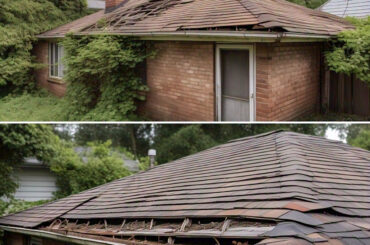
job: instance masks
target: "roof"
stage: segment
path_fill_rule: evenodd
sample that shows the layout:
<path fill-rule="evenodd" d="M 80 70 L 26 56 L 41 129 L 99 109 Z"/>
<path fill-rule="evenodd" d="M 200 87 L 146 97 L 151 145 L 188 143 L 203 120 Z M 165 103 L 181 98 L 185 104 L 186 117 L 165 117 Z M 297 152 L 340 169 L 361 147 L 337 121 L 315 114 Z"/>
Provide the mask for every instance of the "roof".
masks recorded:
<path fill-rule="evenodd" d="M 235 237 L 261 240 L 259 244 L 352 244 L 370 244 L 370 152 L 320 137 L 282 131 L 276 131 L 260 135 L 235 140 L 154 168 L 54 202 L 46 205 L 1 218 L 0 224 L 14 226 L 42 229 L 55 232 L 70 231 L 86 234 L 99 234 L 129 236 L 135 235 L 156 236 Z M 192 223 L 188 220 L 208 220 L 209 224 L 202 226 L 202 221 Z"/>
<path fill-rule="evenodd" d="M 342 18 L 319 11 L 310 9 L 282 0 L 174 0 L 170 1 L 164 0 L 127 0 L 122 2 L 120 7 L 109 13 L 100 16 L 106 23 L 95 21 L 87 21 L 98 18 L 94 18 L 85 17 L 86 19 L 67 25 L 56 31 L 52 30 L 51 33 L 55 33 L 63 35 L 69 31 L 75 31 L 81 34 L 106 33 L 129 35 L 144 35 L 146 34 L 191 31 L 195 30 L 215 33 L 226 30 L 234 33 L 246 31 L 283 32 L 303 34 L 328 35 L 334 35 L 343 30 L 352 28 L 352 26 Z M 50 36 L 50 32 L 38 36 L 44 38 Z"/>
<path fill-rule="evenodd" d="M 348 16 L 360 18 L 364 18 L 370 15 L 370 1 L 368 0 L 330 0 L 318 8 L 319 10 L 341 17 L 346 17 Z"/>
<path fill-rule="evenodd" d="M 55 38 L 64 37 L 67 33 L 72 32 L 76 32 L 83 28 L 96 22 L 104 16 L 104 10 L 101 10 L 97 12 L 90 15 L 85 16 L 81 18 L 66 24 L 53 29 L 43 33 L 37 37 L 48 38 Z"/>

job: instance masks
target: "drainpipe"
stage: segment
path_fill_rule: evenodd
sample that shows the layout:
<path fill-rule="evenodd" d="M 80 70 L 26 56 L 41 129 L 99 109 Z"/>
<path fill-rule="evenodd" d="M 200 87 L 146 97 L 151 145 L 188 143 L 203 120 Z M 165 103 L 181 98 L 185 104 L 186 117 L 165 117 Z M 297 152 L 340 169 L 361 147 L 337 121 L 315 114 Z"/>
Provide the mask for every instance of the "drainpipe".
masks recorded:
<path fill-rule="evenodd" d="M 156 151 L 155 149 L 151 149 L 148 151 L 148 155 L 150 159 L 150 168 L 153 168 L 155 163 Z"/>

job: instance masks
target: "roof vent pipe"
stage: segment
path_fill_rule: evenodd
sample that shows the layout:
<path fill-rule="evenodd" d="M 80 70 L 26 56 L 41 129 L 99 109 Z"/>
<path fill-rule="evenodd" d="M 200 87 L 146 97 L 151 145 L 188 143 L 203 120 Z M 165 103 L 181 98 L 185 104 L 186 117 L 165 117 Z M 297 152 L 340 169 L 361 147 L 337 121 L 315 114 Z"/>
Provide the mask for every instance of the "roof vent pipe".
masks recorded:
<path fill-rule="evenodd" d="M 150 168 L 153 168 L 154 166 L 156 154 L 156 150 L 155 149 L 151 149 L 148 151 L 148 155 L 150 159 Z"/>

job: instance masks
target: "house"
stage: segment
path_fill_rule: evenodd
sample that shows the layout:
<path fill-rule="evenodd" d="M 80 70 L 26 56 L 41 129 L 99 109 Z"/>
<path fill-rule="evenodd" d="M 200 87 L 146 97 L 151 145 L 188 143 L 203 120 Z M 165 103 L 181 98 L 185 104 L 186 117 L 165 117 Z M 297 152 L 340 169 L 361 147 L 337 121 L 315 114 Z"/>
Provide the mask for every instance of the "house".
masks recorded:
<path fill-rule="evenodd" d="M 370 184 L 370 152 L 365 150 L 320 137 L 282 131 L 275 131 L 259 135 L 235 140 L 122 179 L 37 207 L 25 211 L 0 218 L 1 229 L 5 231 L 5 245 L 22 245 L 37 240 L 36 245 L 83 244 L 184 244 L 202 245 L 227 244 L 290 245 L 364 245 L 370 243 L 370 200 L 369 196 Z"/>
<path fill-rule="evenodd" d="M 49 200 L 54 198 L 54 192 L 58 190 L 56 183 L 57 177 L 50 169 L 48 165 L 40 161 L 33 157 L 28 157 L 30 158 L 26 158 L 19 168 L 15 169 L 13 176 L 16 180 L 18 184 L 18 188 L 14 194 L 14 198 L 21 200 L 30 201 Z M 139 164 L 136 160 L 132 160 L 123 153 L 119 153 L 119 156 L 123 159 L 124 165 L 130 171 L 135 173 L 139 171 Z M 87 161 L 86 154 L 92 149 L 88 147 L 75 147 L 75 151 L 82 157 L 83 161 Z"/>
<path fill-rule="evenodd" d="M 105 7 L 105 0 L 88 0 L 87 3 L 87 7 L 90 9 L 94 9 L 98 10 L 106 8 Z"/>
<path fill-rule="evenodd" d="M 61 97 L 65 92 L 66 86 L 63 81 L 64 68 L 60 61 L 64 50 L 58 43 L 69 31 L 79 35 L 90 35 L 102 33 L 135 37 L 152 43 L 157 52 L 156 58 L 146 61 L 146 83 L 150 89 L 145 102 L 140 105 L 139 111 L 154 120 L 185 121 L 275 121 L 292 120 L 319 110 L 321 100 L 324 96 L 325 82 L 322 63 L 324 43 L 341 31 L 353 27 L 341 18 L 317 10 L 313 10 L 282 0 L 156 0 L 106 0 L 106 9 L 67 24 L 39 35 L 39 41 L 34 50 L 39 62 L 49 63 L 49 67 L 38 71 L 36 77 L 39 84 Z M 103 18 L 108 26 L 102 27 L 97 22 Z"/>
<path fill-rule="evenodd" d="M 370 1 L 368 0 L 329 0 L 317 9 L 340 17 L 347 17 L 347 16 L 359 18 L 365 18 L 370 15 Z"/>

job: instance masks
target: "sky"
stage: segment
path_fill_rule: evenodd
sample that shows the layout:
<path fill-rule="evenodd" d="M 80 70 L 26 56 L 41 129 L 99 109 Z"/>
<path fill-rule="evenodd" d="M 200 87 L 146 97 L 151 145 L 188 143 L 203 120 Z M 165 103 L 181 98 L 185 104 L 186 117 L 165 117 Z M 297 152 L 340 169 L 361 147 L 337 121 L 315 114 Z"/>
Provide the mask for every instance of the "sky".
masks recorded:
<path fill-rule="evenodd" d="M 325 137 L 332 140 L 342 141 L 342 142 L 346 143 L 346 140 L 344 139 L 342 140 L 341 138 L 340 140 L 339 133 L 337 130 L 330 128 L 328 128 L 326 132 Z"/>

